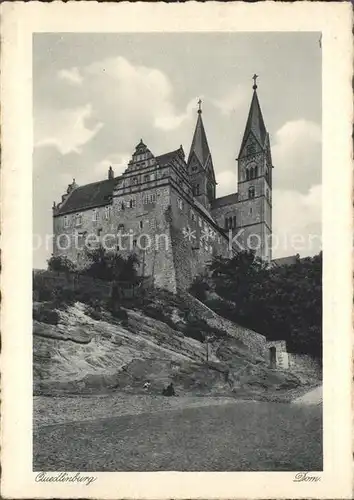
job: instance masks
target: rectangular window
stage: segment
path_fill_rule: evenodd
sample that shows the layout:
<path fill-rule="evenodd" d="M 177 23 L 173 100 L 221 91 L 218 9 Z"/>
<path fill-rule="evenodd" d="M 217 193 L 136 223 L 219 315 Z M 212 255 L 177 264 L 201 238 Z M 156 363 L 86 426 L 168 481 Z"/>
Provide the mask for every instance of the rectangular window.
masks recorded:
<path fill-rule="evenodd" d="M 75 219 L 75 225 L 77 226 L 81 226 L 82 224 L 82 215 L 80 214 L 76 214 Z"/>
<path fill-rule="evenodd" d="M 105 219 L 108 220 L 110 219 L 111 215 L 111 211 L 112 207 L 111 206 L 107 206 L 106 208 L 105 206 Z"/>
<path fill-rule="evenodd" d="M 177 198 L 177 202 L 178 208 L 182 210 L 183 208 L 183 200 L 181 198 Z"/>
<path fill-rule="evenodd" d="M 150 193 L 152 194 L 147 194 L 144 198 L 143 203 L 146 204 L 152 203 L 156 203 L 157 197 L 156 193 Z"/>
<path fill-rule="evenodd" d="M 99 218 L 99 214 L 97 209 L 94 209 L 93 212 L 92 218 L 93 222 L 97 222 Z"/>
<path fill-rule="evenodd" d="M 140 229 L 144 228 L 143 227 L 143 222 L 141 219 L 139 222 Z"/>
<path fill-rule="evenodd" d="M 196 218 L 195 214 L 193 210 L 191 210 L 191 218 L 193 222 L 194 220 L 195 222 Z"/>
<path fill-rule="evenodd" d="M 68 216 L 64 216 L 64 228 L 68 228 L 69 226 L 69 220 Z"/>

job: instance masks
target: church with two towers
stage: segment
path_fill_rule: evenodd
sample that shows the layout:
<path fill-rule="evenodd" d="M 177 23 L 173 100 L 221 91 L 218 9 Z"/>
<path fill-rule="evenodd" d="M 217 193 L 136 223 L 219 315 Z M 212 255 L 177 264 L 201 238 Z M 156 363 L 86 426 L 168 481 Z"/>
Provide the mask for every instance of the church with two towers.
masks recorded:
<path fill-rule="evenodd" d="M 202 272 L 214 256 L 231 257 L 236 251 L 251 248 L 265 261 L 271 262 L 272 214 L 272 163 L 270 141 L 260 107 L 255 74 L 251 103 L 237 159 L 238 178 L 237 191 L 226 196 L 216 198 L 216 179 L 212 155 L 202 117 L 201 100 L 197 114 L 197 120 L 189 153 L 187 157 L 182 146 L 175 150 L 157 156 L 140 140 L 124 172 L 117 177 L 110 166 L 106 180 L 80 186 L 74 181 L 68 187 L 60 202 L 53 204 L 53 229 L 54 235 L 53 256 L 68 256 L 78 267 L 85 266 L 89 249 L 101 244 L 109 251 L 120 252 L 123 256 L 133 252 L 138 256 L 141 275 L 151 277 L 155 285 L 172 291 L 188 288 L 196 275 Z"/>

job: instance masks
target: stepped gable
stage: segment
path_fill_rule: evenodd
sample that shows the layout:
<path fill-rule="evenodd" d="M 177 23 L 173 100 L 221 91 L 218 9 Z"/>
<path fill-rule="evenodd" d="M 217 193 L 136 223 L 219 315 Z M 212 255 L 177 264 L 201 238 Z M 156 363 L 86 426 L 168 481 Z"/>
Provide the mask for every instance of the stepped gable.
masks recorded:
<path fill-rule="evenodd" d="M 76 187 L 72 190 L 66 199 L 62 203 L 58 205 L 54 215 L 56 216 L 65 214 L 108 205 L 111 201 L 114 189 L 118 181 L 122 179 L 122 175 L 117 177 L 108 179 Z M 184 158 L 184 153 L 181 147 L 173 151 L 155 157 L 160 167 L 166 166 L 167 165 L 177 158 Z"/>

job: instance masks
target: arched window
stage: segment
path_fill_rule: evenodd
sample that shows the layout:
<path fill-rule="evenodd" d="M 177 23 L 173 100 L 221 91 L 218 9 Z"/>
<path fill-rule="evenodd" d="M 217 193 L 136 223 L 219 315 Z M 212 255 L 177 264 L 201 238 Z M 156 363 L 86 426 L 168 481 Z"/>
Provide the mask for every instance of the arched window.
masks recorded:
<path fill-rule="evenodd" d="M 255 197 L 255 190 L 254 186 L 251 186 L 248 191 L 248 194 L 250 199 Z"/>
<path fill-rule="evenodd" d="M 247 168 L 246 173 L 246 179 L 247 181 L 250 180 L 250 172 Z"/>
<path fill-rule="evenodd" d="M 225 224 L 224 225 L 225 229 L 228 229 L 228 218 L 225 218 Z"/>
<path fill-rule="evenodd" d="M 258 177 L 258 166 L 256 166 L 255 169 L 255 178 Z"/>
<path fill-rule="evenodd" d="M 232 217 L 229 217 L 228 224 L 229 224 L 229 228 L 232 228 Z"/>

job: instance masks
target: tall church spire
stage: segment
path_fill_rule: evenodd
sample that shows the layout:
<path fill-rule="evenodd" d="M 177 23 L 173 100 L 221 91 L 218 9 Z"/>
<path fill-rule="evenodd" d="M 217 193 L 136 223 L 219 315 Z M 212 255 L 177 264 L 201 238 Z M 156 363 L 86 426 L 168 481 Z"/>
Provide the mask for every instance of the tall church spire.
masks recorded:
<path fill-rule="evenodd" d="M 251 133 L 255 138 L 258 142 L 262 149 L 264 147 L 266 142 L 267 136 L 267 131 L 264 122 L 257 93 L 257 87 L 256 81 L 259 76 L 255 74 L 252 78 L 254 82 L 253 87 L 253 94 L 245 130 L 242 141 L 239 155 L 241 155 L 243 151 L 245 145 Z"/>
<path fill-rule="evenodd" d="M 207 207 L 212 203 L 215 198 L 216 190 L 216 182 L 212 159 L 206 135 L 202 118 L 202 102 L 199 98 L 198 105 L 198 115 L 188 160 L 188 169 L 193 190 L 193 193 L 197 200 Z"/>
<path fill-rule="evenodd" d="M 202 102 L 199 98 L 198 105 L 198 116 L 193 138 L 189 155 L 188 162 L 192 159 L 193 152 L 201 164 L 201 166 L 205 168 L 208 161 L 211 156 L 202 118 L 202 108 L 201 106 Z"/>

